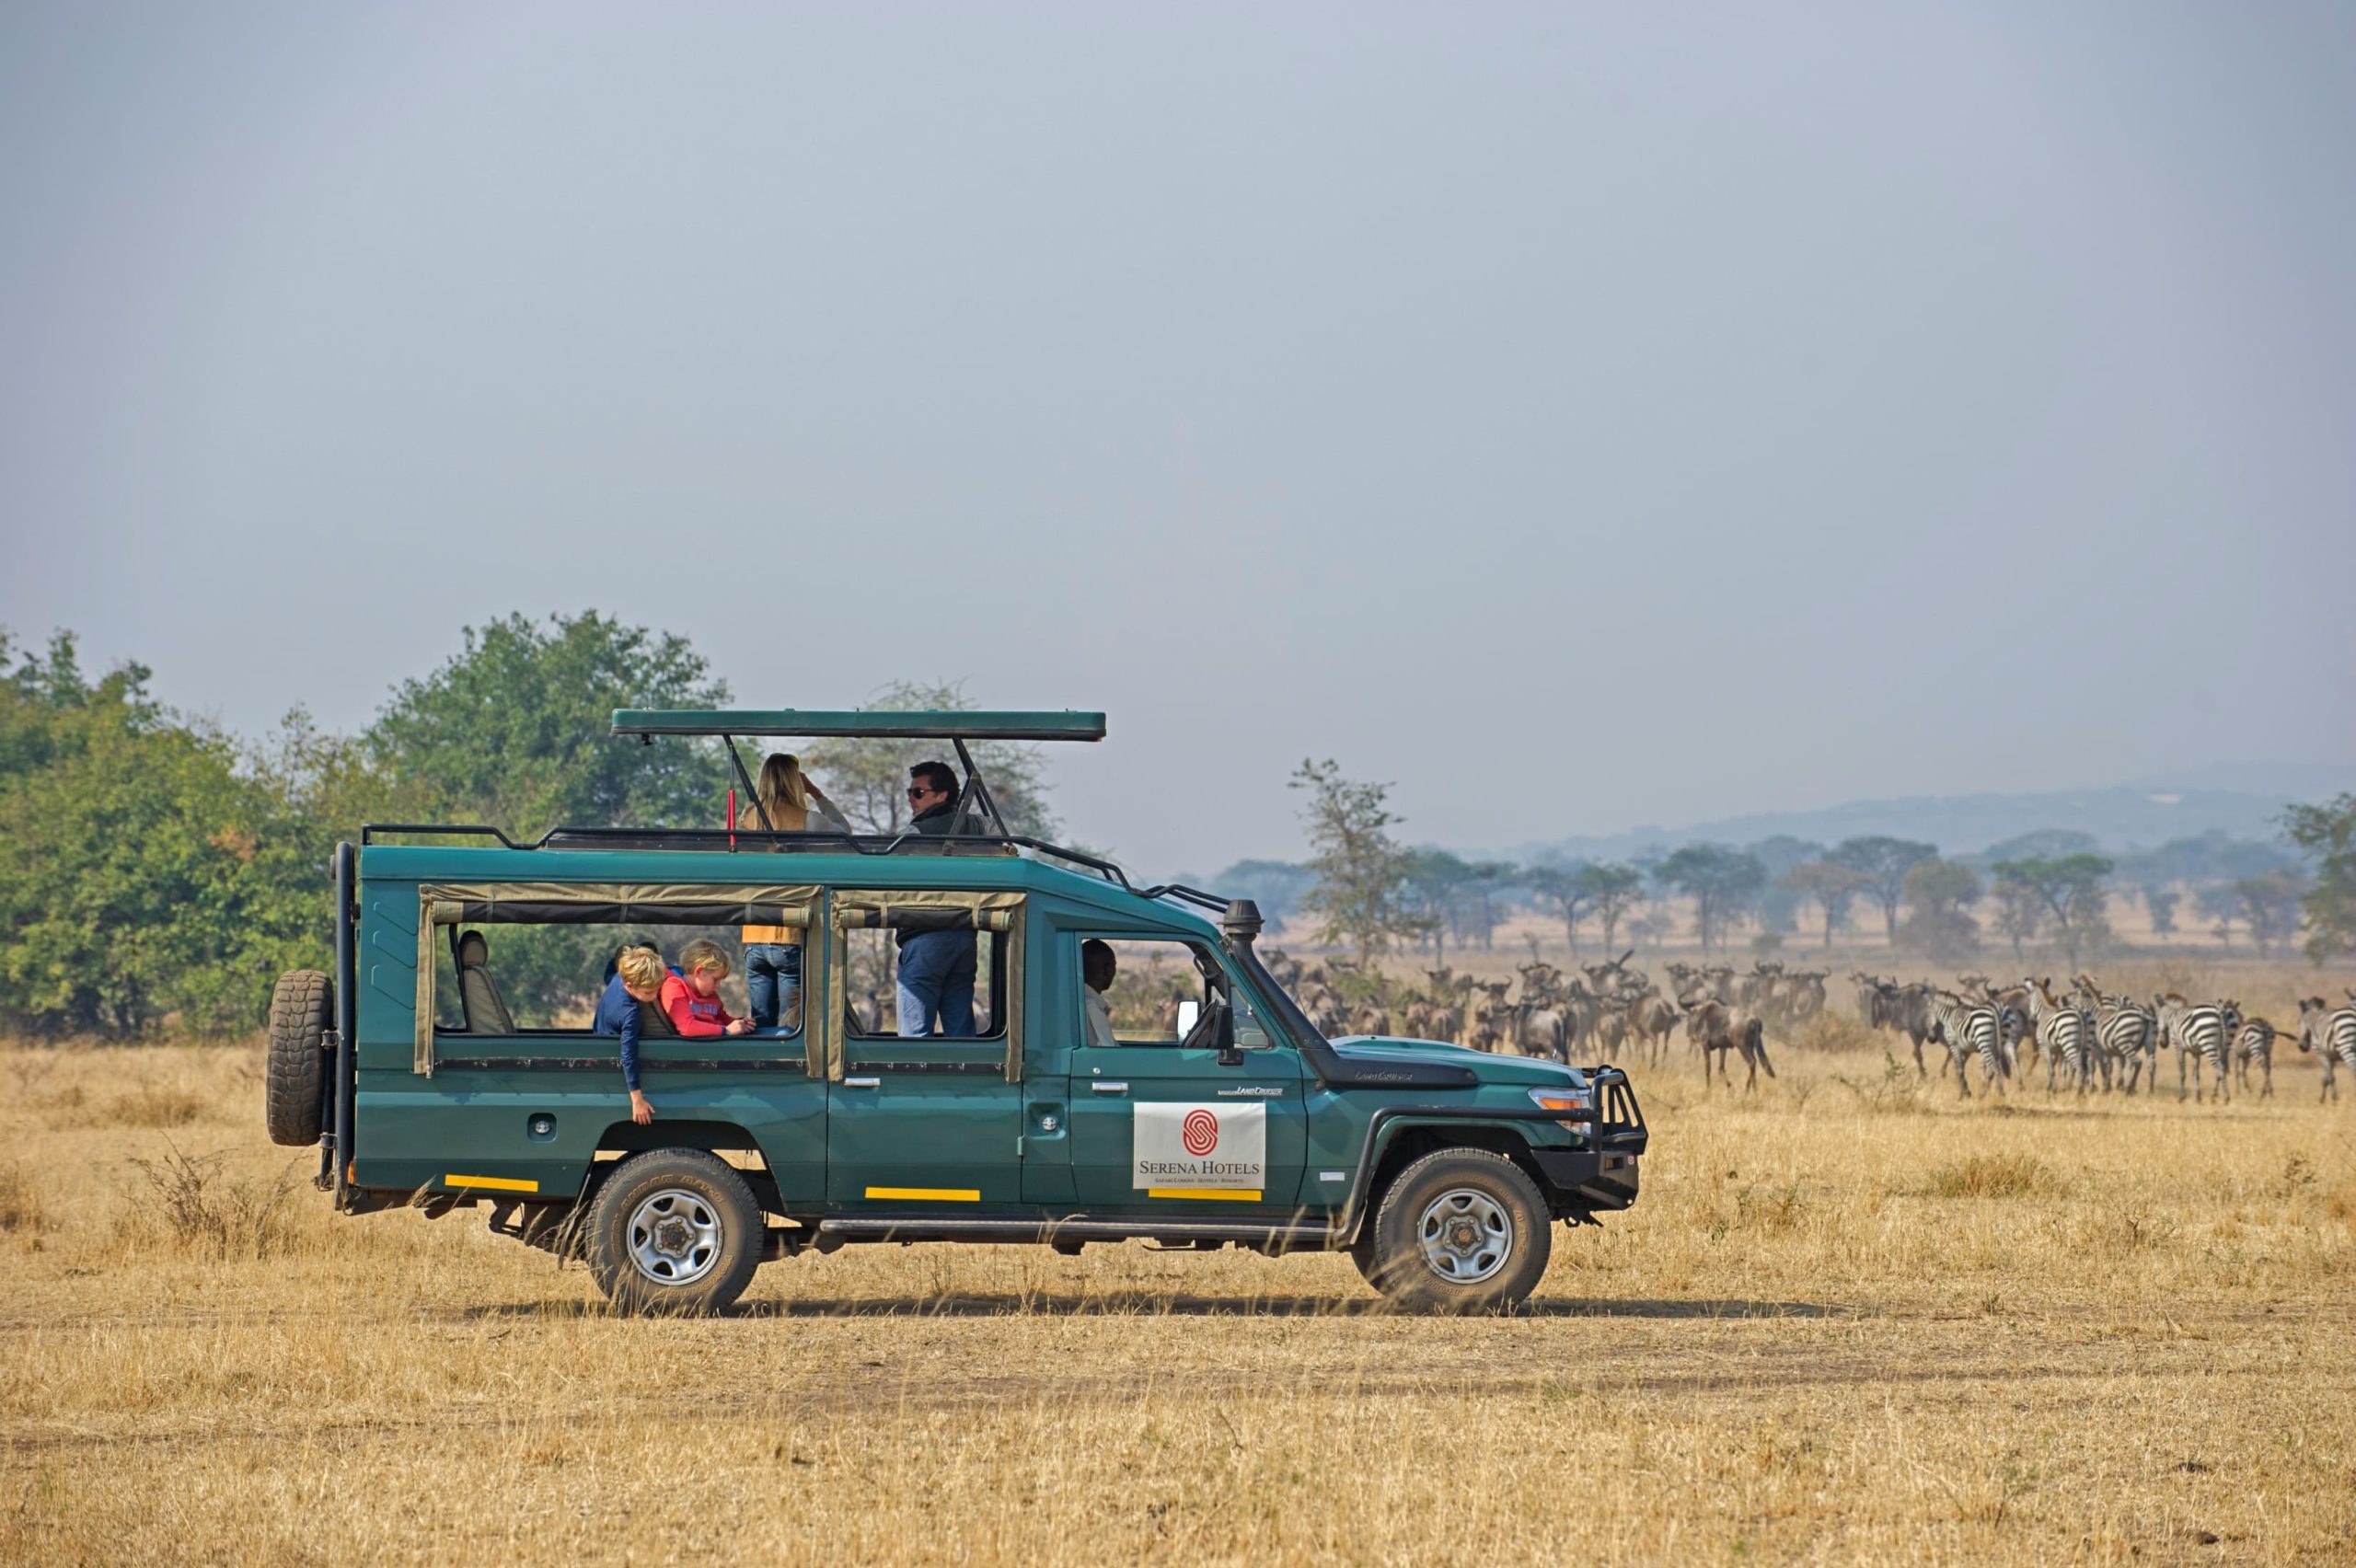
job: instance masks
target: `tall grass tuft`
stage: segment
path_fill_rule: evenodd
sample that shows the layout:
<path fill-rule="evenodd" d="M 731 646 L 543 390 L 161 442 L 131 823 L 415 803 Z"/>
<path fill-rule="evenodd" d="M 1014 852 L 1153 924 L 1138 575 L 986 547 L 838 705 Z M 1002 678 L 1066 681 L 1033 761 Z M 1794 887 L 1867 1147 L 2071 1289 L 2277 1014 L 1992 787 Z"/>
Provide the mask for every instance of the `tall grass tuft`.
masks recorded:
<path fill-rule="evenodd" d="M 20 1165 L 11 1162 L 0 1165 L 0 1232 L 36 1231 L 45 1228 L 48 1222 L 47 1209 L 41 1193 Z"/>
<path fill-rule="evenodd" d="M 1931 1173 L 1923 1194 L 1935 1197 L 1964 1198 L 2009 1198 L 2060 1192 L 2061 1182 L 2050 1169 L 2034 1156 L 2024 1154 L 1971 1156 L 1959 1162 L 1937 1167 Z"/>
<path fill-rule="evenodd" d="M 294 1203 L 298 1182 L 292 1165 L 270 1180 L 228 1175 L 222 1168 L 226 1153 L 192 1156 L 167 1143 L 167 1153 L 157 1159 L 133 1158 L 131 1206 L 121 1221 L 127 1240 L 175 1246 L 208 1257 L 224 1260 L 262 1259 L 290 1251 L 298 1233 L 298 1212 Z"/>

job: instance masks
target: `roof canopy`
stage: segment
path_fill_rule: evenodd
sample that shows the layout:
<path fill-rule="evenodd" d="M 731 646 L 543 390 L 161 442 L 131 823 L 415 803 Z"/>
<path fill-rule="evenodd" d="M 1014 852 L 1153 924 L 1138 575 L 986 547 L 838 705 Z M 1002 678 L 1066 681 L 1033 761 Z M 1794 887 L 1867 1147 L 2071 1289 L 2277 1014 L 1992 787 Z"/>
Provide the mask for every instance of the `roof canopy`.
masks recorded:
<path fill-rule="evenodd" d="M 618 736 L 775 736 L 814 738 L 935 738 L 962 740 L 1101 741 L 1106 732 L 1103 712 L 995 710 L 879 710 L 616 709 L 611 732 Z"/>

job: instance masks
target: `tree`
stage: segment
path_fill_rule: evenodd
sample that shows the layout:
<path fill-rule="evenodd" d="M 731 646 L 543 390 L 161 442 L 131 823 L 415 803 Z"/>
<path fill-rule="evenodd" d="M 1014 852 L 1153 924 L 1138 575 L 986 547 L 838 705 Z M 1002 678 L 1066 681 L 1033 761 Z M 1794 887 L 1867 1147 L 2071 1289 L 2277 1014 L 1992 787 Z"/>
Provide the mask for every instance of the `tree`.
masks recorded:
<path fill-rule="evenodd" d="M 1977 949 L 1978 924 L 1967 910 L 1981 894 L 1981 880 L 1969 867 L 1935 859 L 1917 863 L 1907 872 L 1903 891 L 1910 916 L 1897 933 L 1902 946 L 1939 962 L 1955 962 L 1969 956 Z"/>
<path fill-rule="evenodd" d="M 2307 879 L 2296 867 L 2278 867 L 2271 870 L 2241 879 L 2231 884 L 2231 891 L 2239 903 L 2253 940 L 2261 955 L 2271 952 L 2276 945 L 2294 936 L 2299 926 L 2302 900 L 2307 890 Z"/>
<path fill-rule="evenodd" d="M 1319 880 L 1303 900 L 1303 910 L 1315 918 L 1320 941 L 1350 946 L 1362 968 L 1369 967 L 1401 940 L 1420 937 L 1425 924 L 1412 905 L 1408 885 L 1414 857 L 1392 839 L 1390 830 L 1401 820 L 1387 808 L 1388 785 L 1344 779 L 1334 761 L 1305 760 L 1288 783 L 1309 797 L 1301 813 L 1314 852 L 1309 862 Z"/>
<path fill-rule="evenodd" d="M 0 1022 L 31 1032 L 139 1034 L 170 1022 L 189 1032 L 215 1032 L 256 1024 L 279 968 L 327 959 L 321 864 L 289 829 L 285 800 L 245 767 L 234 744 L 212 729 L 185 724 L 148 697 L 144 667 L 126 663 L 94 684 L 82 678 L 70 636 L 0 677 Z M 0 660 L 15 649 L 0 632 Z"/>
<path fill-rule="evenodd" d="M 1997 931 L 2009 940 L 2016 964 L 2024 961 L 2024 943 L 2034 940 L 2044 926 L 2045 915 L 2044 905 L 2035 890 L 2021 882 L 2000 879 L 1995 884 L 1996 911 L 1992 920 Z"/>
<path fill-rule="evenodd" d="M 1604 951 L 1609 954 L 1617 944 L 1616 936 L 1619 924 L 1642 895 L 1643 873 L 1633 866 L 1608 862 L 1590 862 L 1581 867 L 1576 875 L 1587 890 L 1588 899 L 1601 928 Z"/>
<path fill-rule="evenodd" d="M 2182 896 L 2181 892 L 2171 887 L 2156 887 L 2146 885 L 2141 891 L 2155 935 L 2170 935 L 2176 930 L 2175 913 Z"/>
<path fill-rule="evenodd" d="M 1698 937 L 1705 953 L 1715 945 L 1722 947 L 1727 927 L 1739 917 L 1767 881 L 1764 868 L 1754 856 L 1720 845 L 1688 845 L 1664 859 L 1655 874 L 1659 882 L 1694 899 Z"/>
<path fill-rule="evenodd" d="M 1454 905 L 1472 870 L 1460 857 L 1443 849 L 1426 849 L 1409 852 L 1407 877 L 1409 897 L 1418 910 L 1424 934 L 1431 941 L 1435 956 L 1443 959 Z"/>
<path fill-rule="evenodd" d="M 1777 835 L 1749 844 L 1746 851 L 1761 861 L 1768 880 L 1755 905 L 1761 926 L 1769 933 L 1796 930 L 1796 918 L 1802 894 L 1784 880 L 1787 872 L 1801 864 L 1819 859 L 1827 853 L 1823 845 L 1787 835 Z"/>
<path fill-rule="evenodd" d="M 1554 907 L 1565 924 L 1569 951 L 1575 957 L 1577 952 L 1577 928 L 1592 900 L 1592 888 L 1581 878 L 1588 863 L 1583 862 L 1572 867 L 1544 866 L 1530 867 L 1522 873 L 1521 883 Z"/>
<path fill-rule="evenodd" d="M 910 766 L 930 758 L 955 763 L 941 742 L 930 740 L 849 738 L 813 742 L 802 755 L 806 768 L 860 832 L 895 836 L 907 826 L 904 798 Z M 1037 746 L 1004 741 L 969 743 L 969 749 L 1011 830 L 1022 836 L 1053 840 L 1059 829 L 1049 799 L 1043 760 Z M 862 711 L 966 711 L 975 707 L 957 685 L 898 681 L 878 689 L 861 707 Z"/>
<path fill-rule="evenodd" d="M 1814 905 L 1820 912 L 1824 947 L 1831 948 L 1834 929 L 1847 923 L 1849 908 L 1855 897 L 1870 886 L 1870 879 L 1859 870 L 1819 859 L 1797 865 L 1785 871 L 1781 880 L 1784 885 L 1799 899 Z"/>
<path fill-rule="evenodd" d="M 1914 868 L 1936 859 L 1937 850 L 1934 845 L 1882 836 L 1850 838 L 1835 847 L 1827 858 L 1833 863 L 1858 871 L 1868 880 L 1865 890 L 1879 905 L 1884 915 L 1887 939 L 1895 946 L 1898 934 L 1898 910 L 1903 898 L 1906 879 Z"/>
<path fill-rule="evenodd" d="M 2304 951 L 2318 967 L 2338 954 L 2356 953 L 2356 794 L 2343 793 L 2328 803 L 2292 806 L 2282 818 L 2290 840 L 2315 862 L 2315 881 L 2302 900 L 2308 934 Z"/>
<path fill-rule="evenodd" d="M 705 709 L 725 706 L 729 691 L 684 638 L 623 625 L 592 611 L 574 617 L 552 617 L 545 628 L 518 614 L 462 633 L 463 650 L 429 676 L 402 682 L 364 738 L 372 764 L 418 790 L 423 809 L 447 821 L 492 824 L 518 836 L 559 825 L 716 826 L 732 774 L 717 743 L 664 740 L 649 744 L 618 742 L 609 734 L 612 710 L 623 707 Z"/>
<path fill-rule="evenodd" d="M 2000 891 L 2011 887 L 2050 921 L 2073 969 L 2079 964 L 2082 952 L 2100 949 L 2111 936 L 2107 917 L 2108 894 L 2103 882 L 2113 871 L 2113 862 L 2099 855 L 2080 852 L 2053 857 L 2038 856 L 1999 862 L 1991 867 Z"/>

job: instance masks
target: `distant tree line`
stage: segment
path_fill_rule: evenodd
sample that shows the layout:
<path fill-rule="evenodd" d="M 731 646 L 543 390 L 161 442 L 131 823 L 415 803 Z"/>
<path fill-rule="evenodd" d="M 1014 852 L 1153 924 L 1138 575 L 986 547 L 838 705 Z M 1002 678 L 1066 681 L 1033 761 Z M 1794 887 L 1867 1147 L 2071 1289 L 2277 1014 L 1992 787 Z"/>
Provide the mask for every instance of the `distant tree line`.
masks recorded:
<path fill-rule="evenodd" d="M 2017 962 L 2050 951 L 2075 966 L 2113 946 L 2112 900 L 2139 897 L 2158 936 L 2178 931 L 2177 911 L 2188 894 L 2215 936 L 2229 944 L 2241 930 L 2261 954 L 2282 951 L 2305 925 L 2307 952 L 2318 963 L 2356 944 L 2356 881 L 2348 823 L 2356 797 L 2288 813 L 2284 844 L 2252 843 L 2212 832 L 2119 858 L 2102 855 L 2091 836 L 2063 829 L 2027 834 L 1972 855 L 1943 856 L 1934 844 L 1885 836 L 1857 836 L 1831 846 L 1781 836 L 1741 847 L 1704 843 L 1639 855 L 1625 862 L 1471 859 L 1441 848 L 1411 849 L 1397 841 L 1386 786 L 1350 782 L 1332 761 L 1305 763 L 1292 781 L 1312 802 L 1304 814 L 1316 853 L 1306 864 L 1247 860 L 1214 881 L 1220 889 L 1256 898 L 1273 918 L 1309 914 L 1318 937 L 1366 956 L 1390 951 L 1489 948 L 1503 916 L 1539 909 L 1559 919 L 1574 953 L 1588 930 L 1609 951 L 1626 934 L 1656 942 L 1670 929 L 1663 902 L 1683 900 L 1704 951 L 1721 951 L 1745 928 L 1764 946 L 1804 931 L 1827 946 L 1862 913 L 1875 914 L 1890 946 L 1936 962 L 1964 962 L 2000 941 Z"/>

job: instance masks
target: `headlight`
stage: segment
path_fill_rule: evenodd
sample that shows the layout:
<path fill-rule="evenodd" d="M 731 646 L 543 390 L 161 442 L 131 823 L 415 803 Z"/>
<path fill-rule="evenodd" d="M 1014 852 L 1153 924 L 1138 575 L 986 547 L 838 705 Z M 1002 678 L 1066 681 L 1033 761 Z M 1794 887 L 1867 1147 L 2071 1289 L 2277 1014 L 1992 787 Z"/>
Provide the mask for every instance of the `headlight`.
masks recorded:
<path fill-rule="evenodd" d="M 1588 1086 L 1566 1086 L 1559 1088 L 1532 1089 L 1528 1091 L 1533 1101 L 1542 1108 L 1550 1111 L 1584 1114 L 1590 1112 L 1594 1103 L 1592 1088 Z"/>

